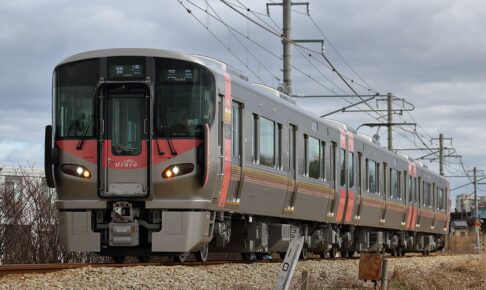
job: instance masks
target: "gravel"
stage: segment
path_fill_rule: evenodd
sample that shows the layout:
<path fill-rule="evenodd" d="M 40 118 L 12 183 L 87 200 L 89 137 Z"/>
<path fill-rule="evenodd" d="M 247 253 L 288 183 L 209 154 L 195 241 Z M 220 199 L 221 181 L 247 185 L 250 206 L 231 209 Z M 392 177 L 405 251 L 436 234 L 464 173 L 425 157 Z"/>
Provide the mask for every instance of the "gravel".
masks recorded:
<path fill-rule="evenodd" d="M 100 267 L 87 267 L 43 274 L 22 274 L 10 275 L 0 278 L 0 289 L 173 289 L 274 289 L 274 284 L 278 278 L 281 263 L 259 263 L 257 264 L 233 264 L 206 266 L 141 266 L 120 268 Z M 310 274 L 310 282 L 312 289 L 343 288 L 374 288 L 372 283 L 358 280 L 358 269 L 359 259 L 349 259 L 347 260 L 311 260 L 299 262 L 293 280 L 293 289 L 298 289 L 302 271 L 307 270 Z M 408 279 L 425 276 L 436 271 L 440 271 L 447 265 L 462 265 L 476 259 L 484 264 L 486 258 L 482 255 L 462 255 L 460 256 L 444 256 L 414 257 L 391 259 L 389 272 L 391 278 L 396 277 L 401 285 L 407 284 Z M 470 289 L 484 289 L 485 281 L 479 280 L 472 283 Z M 418 284 L 413 286 L 414 289 L 427 289 L 430 284 L 424 282 L 424 287 Z M 482 279 L 469 274 L 468 279 Z M 453 277 L 456 283 L 461 277 Z M 442 289 L 453 289 L 444 286 Z M 400 273 L 408 273 L 407 276 Z"/>

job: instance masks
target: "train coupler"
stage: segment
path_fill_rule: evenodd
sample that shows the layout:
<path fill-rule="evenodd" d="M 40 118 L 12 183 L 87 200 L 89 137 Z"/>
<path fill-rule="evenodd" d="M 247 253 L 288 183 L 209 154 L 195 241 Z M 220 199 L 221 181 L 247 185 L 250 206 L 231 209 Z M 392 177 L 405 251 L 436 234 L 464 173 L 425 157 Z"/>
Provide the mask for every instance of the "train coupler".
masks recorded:
<path fill-rule="evenodd" d="M 134 211 L 131 203 L 127 202 L 117 202 L 113 204 L 113 210 L 111 214 L 112 220 L 109 224 L 109 246 L 139 246 L 139 222 L 135 219 L 134 215 Z"/>

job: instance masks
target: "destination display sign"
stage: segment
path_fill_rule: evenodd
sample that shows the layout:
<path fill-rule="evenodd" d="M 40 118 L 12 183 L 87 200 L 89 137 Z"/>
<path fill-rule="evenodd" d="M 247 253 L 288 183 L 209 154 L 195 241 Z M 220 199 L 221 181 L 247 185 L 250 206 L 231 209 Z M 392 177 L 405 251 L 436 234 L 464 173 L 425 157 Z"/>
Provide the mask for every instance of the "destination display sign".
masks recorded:
<path fill-rule="evenodd" d="M 140 64 L 114 64 L 109 66 L 109 77 L 113 79 L 114 78 L 143 78 L 144 74 L 144 66 Z"/>
<path fill-rule="evenodd" d="M 197 74 L 195 75 L 192 69 L 184 68 L 169 68 L 163 71 L 163 80 L 167 82 L 192 82 L 196 81 Z"/>

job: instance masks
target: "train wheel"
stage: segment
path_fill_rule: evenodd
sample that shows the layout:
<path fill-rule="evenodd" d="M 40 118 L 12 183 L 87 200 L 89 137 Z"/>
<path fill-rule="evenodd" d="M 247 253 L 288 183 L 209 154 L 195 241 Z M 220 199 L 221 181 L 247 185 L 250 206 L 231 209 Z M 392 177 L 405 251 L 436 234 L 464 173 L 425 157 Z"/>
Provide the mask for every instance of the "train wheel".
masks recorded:
<path fill-rule="evenodd" d="M 196 252 L 196 260 L 200 262 L 206 262 L 208 257 L 209 250 L 209 246 L 210 245 L 206 244 L 200 250 Z"/>
<path fill-rule="evenodd" d="M 347 256 L 347 251 L 340 251 L 340 254 L 342 258 L 348 257 Z"/>
<path fill-rule="evenodd" d="M 148 262 L 148 261 L 150 257 L 151 256 L 137 256 L 138 259 L 140 263 L 144 263 Z"/>
<path fill-rule="evenodd" d="M 174 256 L 174 260 L 177 262 L 181 263 L 186 262 L 184 261 L 188 258 L 189 254 L 190 253 L 185 253 L 178 255 Z"/>
<path fill-rule="evenodd" d="M 112 256 L 113 261 L 117 264 L 123 264 L 125 260 L 126 257 L 124 256 Z"/>
<path fill-rule="evenodd" d="M 334 258 L 332 259 L 336 258 L 337 254 L 337 249 L 333 247 L 332 249 L 331 247 L 330 254 L 330 258 Z"/>
<path fill-rule="evenodd" d="M 398 247 L 397 250 L 397 256 L 403 256 L 404 255 L 404 251 L 403 251 L 402 247 Z"/>
<path fill-rule="evenodd" d="M 254 253 L 250 253 L 244 252 L 242 254 L 241 252 L 242 259 L 248 261 L 255 261 L 256 259 L 256 255 Z"/>
<path fill-rule="evenodd" d="M 308 250 L 306 246 L 304 245 L 302 249 L 300 254 L 300 258 L 304 260 L 308 259 Z"/>

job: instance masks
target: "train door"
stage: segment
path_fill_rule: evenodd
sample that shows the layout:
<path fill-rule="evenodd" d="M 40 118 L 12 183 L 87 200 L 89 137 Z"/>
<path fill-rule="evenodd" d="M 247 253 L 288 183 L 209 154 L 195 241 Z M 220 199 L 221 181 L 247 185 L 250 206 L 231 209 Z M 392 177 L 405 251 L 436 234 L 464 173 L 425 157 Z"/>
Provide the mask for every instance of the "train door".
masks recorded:
<path fill-rule="evenodd" d="M 150 150 L 149 129 L 149 93 L 146 88 L 138 86 L 132 87 L 118 87 L 103 89 L 100 101 L 100 142 L 100 151 L 99 177 L 98 181 L 100 196 L 146 196 L 149 192 L 149 154 Z"/>
<path fill-rule="evenodd" d="M 297 162 L 296 153 L 296 135 L 297 127 L 291 124 L 289 126 L 289 138 L 288 142 L 289 146 L 288 163 L 289 161 L 288 180 L 287 186 L 286 205 L 284 209 L 294 211 L 296 192 L 296 185 L 297 171 L 296 166 Z"/>
<path fill-rule="evenodd" d="M 353 134 L 349 133 L 348 136 L 348 148 L 346 162 L 347 164 L 345 165 L 347 172 L 347 197 L 345 215 L 344 221 L 347 223 L 351 223 L 354 216 L 356 195 L 355 180 L 355 162 L 354 141 Z"/>
<path fill-rule="evenodd" d="M 231 86 L 229 77 L 225 77 L 225 95 L 219 95 L 218 104 L 218 119 L 219 123 L 218 130 L 218 170 L 216 186 L 220 190 L 213 190 L 213 198 L 218 198 L 218 207 L 224 207 L 226 203 L 226 200 L 230 184 L 231 175 L 232 149 L 231 137 L 232 125 L 232 105 Z"/>
<path fill-rule="evenodd" d="M 239 203 L 239 195 L 241 183 L 242 173 L 242 132 L 241 128 L 242 122 L 242 104 L 234 101 L 232 103 L 232 120 L 233 124 L 231 133 L 232 155 L 232 160 L 231 179 L 229 191 L 227 198 L 227 202 Z"/>

